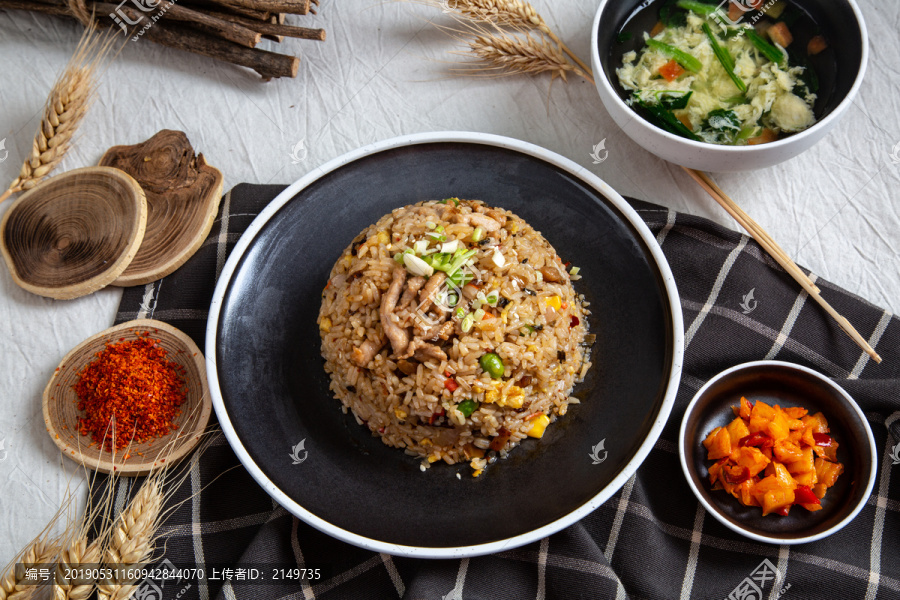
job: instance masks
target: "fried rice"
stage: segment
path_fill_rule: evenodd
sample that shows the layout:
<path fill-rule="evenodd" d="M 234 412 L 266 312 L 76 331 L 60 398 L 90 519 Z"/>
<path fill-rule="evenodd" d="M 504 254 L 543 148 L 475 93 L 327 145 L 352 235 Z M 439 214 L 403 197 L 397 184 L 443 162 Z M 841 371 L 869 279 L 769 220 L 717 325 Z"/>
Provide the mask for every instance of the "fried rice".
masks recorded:
<path fill-rule="evenodd" d="M 542 437 L 546 427 L 579 401 L 570 394 L 589 368 L 587 304 L 571 283 L 579 277 L 577 268 L 569 269 L 542 235 L 513 213 L 478 201 L 451 199 L 404 206 L 381 218 L 353 240 L 332 269 L 318 317 L 325 368 L 331 377 L 330 388 L 344 408 L 386 444 L 422 458 L 422 469 L 437 461 L 455 464 L 468 461 L 476 476 L 526 437 Z"/>

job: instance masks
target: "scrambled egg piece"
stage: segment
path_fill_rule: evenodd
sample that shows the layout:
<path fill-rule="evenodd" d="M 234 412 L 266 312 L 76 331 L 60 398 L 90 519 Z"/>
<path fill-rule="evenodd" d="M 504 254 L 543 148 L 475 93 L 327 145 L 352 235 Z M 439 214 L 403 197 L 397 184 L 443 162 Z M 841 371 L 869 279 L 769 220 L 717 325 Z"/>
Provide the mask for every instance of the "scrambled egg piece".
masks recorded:
<path fill-rule="evenodd" d="M 690 126 L 695 134 L 708 141 L 715 141 L 706 135 L 703 127 L 712 111 L 723 109 L 734 111 L 746 132 L 742 139 L 758 134 L 763 126 L 778 132 L 795 132 L 804 130 L 816 122 L 812 111 L 817 96 L 807 89 L 802 98 L 793 92 L 805 87 L 803 81 L 804 67 L 781 67 L 762 56 L 745 34 L 726 37 L 723 27 L 712 21 L 708 22 L 720 44 L 728 50 L 735 63 L 735 72 L 747 85 L 748 91 L 743 95 L 717 58 L 702 27 L 705 20 L 693 13 L 688 13 L 686 27 L 667 27 L 654 38 L 686 52 L 700 61 L 702 68 L 697 74 L 689 71 L 670 82 L 659 74 L 659 69 L 671 59 L 658 50 L 645 45 L 641 53 L 630 52 L 623 54 L 623 66 L 616 71 L 621 85 L 627 90 L 638 92 L 693 92 L 686 108 L 673 111 L 675 116 Z"/>

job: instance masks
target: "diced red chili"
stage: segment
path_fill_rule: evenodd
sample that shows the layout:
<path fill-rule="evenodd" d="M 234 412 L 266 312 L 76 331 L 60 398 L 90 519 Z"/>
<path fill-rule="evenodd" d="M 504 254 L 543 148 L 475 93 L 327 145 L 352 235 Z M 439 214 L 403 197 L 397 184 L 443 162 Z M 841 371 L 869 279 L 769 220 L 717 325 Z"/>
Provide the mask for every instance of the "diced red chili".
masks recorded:
<path fill-rule="evenodd" d="M 823 433 L 813 433 L 813 437 L 815 442 L 817 446 L 827 447 L 831 446 L 833 438 L 829 434 Z"/>
<path fill-rule="evenodd" d="M 790 505 L 787 505 L 775 510 L 774 513 L 785 517 L 789 515 Z"/>
<path fill-rule="evenodd" d="M 725 467 L 723 470 L 725 477 L 727 483 L 736 485 L 742 483 L 750 478 L 750 472 L 748 467 L 741 467 L 737 465 L 733 467 Z"/>
<path fill-rule="evenodd" d="M 794 490 L 795 496 L 794 504 L 820 504 L 820 500 L 812 491 L 808 486 L 800 485 Z"/>
<path fill-rule="evenodd" d="M 570 328 L 574 328 L 580 324 L 580 321 L 578 317 L 574 315 L 573 314 L 570 318 Z"/>
<path fill-rule="evenodd" d="M 444 387 L 450 391 L 451 393 L 458 389 L 459 385 L 453 378 L 448 378 L 444 380 Z"/>
<path fill-rule="evenodd" d="M 445 409 L 441 406 L 438 411 L 433 413 L 429 419 L 429 425 L 433 425 L 435 421 L 439 418 L 444 416 L 445 414 Z"/>
<path fill-rule="evenodd" d="M 743 447 L 748 446 L 766 448 L 770 448 L 774 446 L 774 443 L 770 436 L 761 432 L 756 432 L 758 433 L 751 434 L 742 438 L 738 442 L 738 446 Z"/>

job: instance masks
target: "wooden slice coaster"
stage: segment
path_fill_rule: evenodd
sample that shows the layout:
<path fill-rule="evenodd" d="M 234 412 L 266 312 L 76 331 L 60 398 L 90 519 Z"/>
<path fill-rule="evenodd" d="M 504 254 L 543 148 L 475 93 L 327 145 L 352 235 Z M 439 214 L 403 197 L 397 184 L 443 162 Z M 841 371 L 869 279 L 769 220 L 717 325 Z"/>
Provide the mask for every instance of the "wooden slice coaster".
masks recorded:
<path fill-rule="evenodd" d="M 119 168 L 134 177 L 145 191 L 148 207 L 147 226 L 141 246 L 132 262 L 113 284 L 120 286 L 142 285 L 161 278 L 175 271 L 195 253 L 211 230 L 222 195 L 223 177 L 220 171 L 206 164 L 203 154 L 196 155 L 185 134 L 179 131 L 163 130 L 143 143 L 131 146 L 116 146 L 107 151 L 100 161 L 101 165 Z"/>
<path fill-rule="evenodd" d="M 147 474 L 154 468 L 174 463 L 186 456 L 200 441 L 210 418 L 212 405 L 207 383 L 204 357 L 192 339 L 176 328 L 161 321 L 143 319 L 130 321 L 108 329 L 82 342 L 65 356 L 48 383 L 43 394 L 43 413 L 47 430 L 53 440 L 66 456 L 95 470 L 106 473 L 114 471 L 119 475 L 134 476 Z M 151 441 L 131 445 L 116 454 L 114 462 L 110 450 L 104 450 L 87 435 L 80 435 L 77 421 L 84 413 L 78 410 L 78 397 L 74 389 L 82 371 L 108 343 L 114 343 L 124 340 L 134 340 L 147 332 L 168 351 L 167 359 L 183 367 L 187 394 L 179 415 L 173 420 L 178 427 L 167 435 Z"/>
<path fill-rule="evenodd" d="M 120 170 L 107 167 L 89 167 L 69 171 L 49 179 L 25 193 L 9 208 L 0 224 L 0 248 L 14 280 L 21 287 L 38 295 L 59 299 L 71 299 L 92 293 L 115 281 L 135 256 L 144 234 L 147 217 L 147 207 L 143 191 L 133 178 Z"/>

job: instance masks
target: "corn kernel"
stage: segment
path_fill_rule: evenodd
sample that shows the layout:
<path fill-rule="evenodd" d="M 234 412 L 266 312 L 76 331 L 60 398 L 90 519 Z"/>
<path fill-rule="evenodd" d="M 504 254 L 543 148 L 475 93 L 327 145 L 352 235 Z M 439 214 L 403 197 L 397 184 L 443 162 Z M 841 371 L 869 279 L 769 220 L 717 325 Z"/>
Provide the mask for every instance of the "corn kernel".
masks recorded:
<path fill-rule="evenodd" d="M 398 419 L 405 419 L 408 415 L 409 414 L 400 408 L 396 408 L 395 407 L 394 412 Z"/>
<path fill-rule="evenodd" d="M 536 345 L 531 344 L 526 347 L 526 351 L 529 352 L 536 353 L 538 349 Z"/>
<path fill-rule="evenodd" d="M 332 320 L 328 317 L 323 317 L 319 324 L 320 330 L 325 332 L 329 332 L 332 326 Z"/>
<path fill-rule="evenodd" d="M 508 226 L 508 231 L 513 234 L 518 233 L 519 228 L 519 224 L 515 221 L 511 221 Z"/>
<path fill-rule="evenodd" d="M 500 392 L 494 389 L 486 390 L 484 397 L 484 403 L 498 403 L 500 399 Z"/>
<path fill-rule="evenodd" d="M 386 245 L 391 241 L 387 232 L 382 230 L 376 234 L 376 240 L 378 244 L 382 244 Z"/>
<path fill-rule="evenodd" d="M 428 446 L 433 445 L 432 441 L 428 438 L 423 438 L 420 442 L 421 447 L 422 446 Z"/>
<path fill-rule="evenodd" d="M 428 456 L 427 460 L 429 463 L 433 463 L 440 459 L 435 455 L 431 455 L 429 456 Z"/>
<path fill-rule="evenodd" d="M 544 299 L 545 306 L 552 308 L 558 312 L 561 308 L 562 302 L 560 297 L 557 295 L 553 295 L 555 296 L 548 297 Z"/>
<path fill-rule="evenodd" d="M 472 476 L 475 477 L 477 477 L 481 475 L 483 471 L 483 469 L 478 469 L 474 471 Z"/>
<path fill-rule="evenodd" d="M 347 254 L 342 257 L 342 259 L 344 262 L 346 267 L 349 268 L 352 263 L 353 259 L 353 257 L 349 254 Z"/>
<path fill-rule="evenodd" d="M 547 426 L 550 422 L 548 415 L 541 415 L 535 419 L 533 424 L 526 434 L 530 437 L 539 438 L 543 436 Z"/>

